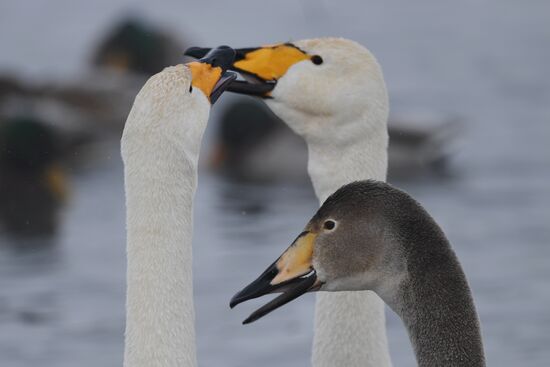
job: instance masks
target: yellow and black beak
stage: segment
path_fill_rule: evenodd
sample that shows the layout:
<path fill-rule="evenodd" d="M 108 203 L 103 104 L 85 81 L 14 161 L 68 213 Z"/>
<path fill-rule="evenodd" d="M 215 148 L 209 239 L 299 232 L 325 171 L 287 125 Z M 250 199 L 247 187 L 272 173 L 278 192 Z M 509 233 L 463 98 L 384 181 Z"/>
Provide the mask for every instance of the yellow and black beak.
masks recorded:
<path fill-rule="evenodd" d="M 192 86 L 200 89 L 210 101 L 212 105 L 238 76 L 235 73 L 228 71 L 233 65 L 235 57 L 235 50 L 227 46 L 222 46 L 210 50 L 197 61 L 186 64 L 190 68 L 192 75 Z"/>
<path fill-rule="evenodd" d="M 313 56 L 308 54 L 291 43 L 286 43 L 260 47 L 235 49 L 236 53 L 234 62 L 230 68 L 242 74 L 246 81 L 233 81 L 227 90 L 238 93 L 270 98 L 270 92 L 274 89 L 277 82 L 287 72 L 290 67 L 299 62 L 306 60 L 316 61 L 319 56 Z M 185 51 L 185 55 L 197 58 L 200 58 L 207 54 L 212 49 L 208 48 L 191 47 Z"/>
<path fill-rule="evenodd" d="M 230 300 L 230 307 L 232 308 L 245 301 L 263 296 L 272 293 L 283 293 L 257 310 L 244 320 L 243 324 L 251 323 L 309 291 L 315 291 L 319 289 L 322 284 L 317 278 L 316 272 L 312 265 L 313 249 L 317 235 L 309 231 L 302 232 L 289 248 L 269 267 L 254 281 L 239 292 Z"/>

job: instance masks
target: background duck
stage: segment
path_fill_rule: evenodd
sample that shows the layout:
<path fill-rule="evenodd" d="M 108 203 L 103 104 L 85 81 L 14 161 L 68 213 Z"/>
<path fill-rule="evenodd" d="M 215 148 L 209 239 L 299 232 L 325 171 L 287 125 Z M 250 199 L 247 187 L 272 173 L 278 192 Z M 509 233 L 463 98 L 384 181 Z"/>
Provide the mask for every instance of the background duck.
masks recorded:
<path fill-rule="evenodd" d="M 307 147 L 302 139 L 292 131 L 261 102 L 244 96 L 226 105 L 218 121 L 209 153 L 208 162 L 211 169 L 235 179 L 258 182 L 307 182 Z"/>
<path fill-rule="evenodd" d="M 180 63 L 185 45 L 171 33 L 163 30 L 156 26 L 136 17 L 128 17 L 120 20 L 104 37 L 99 43 L 92 57 L 92 63 L 95 67 L 108 68 L 122 72 L 126 72 L 150 76 L 161 71 L 165 67 Z"/>
<path fill-rule="evenodd" d="M 34 118 L 26 118 L 22 117 L 0 122 L 0 227 L 10 234 L 20 236 L 53 235 L 57 231 L 62 207 L 67 197 L 67 181 L 62 162 L 62 148 L 61 139 L 51 127 Z"/>
<path fill-rule="evenodd" d="M 0 76 L 0 116 L 11 117 L 29 111 L 67 135 L 76 135 L 85 136 L 89 141 L 119 136 L 122 131 L 126 117 L 136 94 L 147 78 L 170 65 L 178 64 L 182 58 L 183 44 L 169 33 L 136 17 L 126 17 L 119 21 L 98 41 L 90 61 L 90 68 L 75 79 L 33 82 L 13 76 Z"/>
<path fill-rule="evenodd" d="M 272 182 L 307 182 L 307 147 L 302 140 L 261 101 L 244 97 L 234 99 L 226 105 L 219 117 L 209 155 L 209 166 L 212 170 L 234 178 L 247 181 Z M 438 175 L 448 175 L 452 170 L 451 161 L 458 148 L 457 141 L 463 128 L 461 121 L 455 118 L 439 116 L 433 113 L 426 116 L 410 114 L 402 117 L 390 118 L 388 125 L 390 140 L 388 151 L 388 175 L 390 179 L 417 179 L 423 176 Z"/>
<path fill-rule="evenodd" d="M 126 115 L 131 105 L 133 97 L 139 88 L 140 83 L 143 83 L 144 77 L 122 74 L 110 71 L 92 73 L 73 81 L 27 82 L 13 78 L 3 82 L 4 90 L 0 92 L 0 117 L 9 118 L 23 114 L 33 114 L 65 136 L 74 139 L 92 141 L 115 136 L 122 131 Z"/>
<path fill-rule="evenodd" d="M 62 168 L 69 164 L 74 169 L 94 162 L 93 157 L 102 153 L 102 146 L 109 140 L 117 139 L 123 128 L 126 117 L 137 92 L 147 77 L 180 60 L 183 47 L 175 38 L 138 18 L 124 18 L 99 43 L 92 59 L 91 68 L 88 72 L 70 80 L 39 81 L 20 79 L 13 75 L 0 76 L 0 137 L 1 141 L 0 184 L 0 221 L 7 232 L 19 235 L 54 235 L 59 227 L 61 209 L 66 199 L 67 176 Z"/>

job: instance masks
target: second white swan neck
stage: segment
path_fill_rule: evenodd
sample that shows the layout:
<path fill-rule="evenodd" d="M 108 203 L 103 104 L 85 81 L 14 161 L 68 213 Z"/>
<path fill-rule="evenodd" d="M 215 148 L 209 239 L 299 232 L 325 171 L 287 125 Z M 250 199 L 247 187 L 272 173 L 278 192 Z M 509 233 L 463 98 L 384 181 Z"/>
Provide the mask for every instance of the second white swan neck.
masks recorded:
<path fill-rule="evenodd" d="M 315 314 L 315 328 L 312 359 L 312 366 L 317 367 L 347 366 L 354 367 L 391 367 L 391 362 L 387 340 L 385 321 L 385 304 L 374 292 L 363 291 L 361 292 L 340 292 L 336 293 L 322 292 L 317 295 Z M 308 169 L 316 194 L 321 204 L 334 192 L 343 185 L 357 180 L 372 179 L 385 181 L 387 169 L 387 153 L 388 137 L 386 123 L 387 116 L 378 116 L 385 122 L 380 124 L 372 123 L 365 117 L 352 122 L 346 122 L 348 136 L 343 140 L 346 144 L 338 144 L 337 138 L 330 142 L 312 137 L 307 138 L 309 152 Z M 339 125 L 337 121 L 330 125 L 333 129 L 332 134 L 343 133 L 337 129 Z"/>

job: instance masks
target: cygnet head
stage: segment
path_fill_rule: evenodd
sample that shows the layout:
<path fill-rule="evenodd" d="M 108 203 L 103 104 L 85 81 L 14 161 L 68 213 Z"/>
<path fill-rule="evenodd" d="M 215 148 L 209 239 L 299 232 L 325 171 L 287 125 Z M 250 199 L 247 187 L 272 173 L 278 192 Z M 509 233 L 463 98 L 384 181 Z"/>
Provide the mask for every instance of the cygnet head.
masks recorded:
<path fill-rule="evenodd" d="M 432 246 L 428 251 L 439 252 L 438 246 L 433 246 L 433 238 L 439 239 L 445 244 L 445 238 L 437 225 L 419 204 L 407 194 L 385 183 L 376 181 L 359 181 L 343 186 L 328 198 L 292 244 L 260 277 L 234 296 L 230 306 L 270 293 L 285 292 L 252 314 L 244 323 L 254 321 L 308 291 L 337 291 L 374 290 L 390 305 L 397 295 L 400 285 L 409 276 L 411 252 L 423 251 L 422 245 Z"/>
<path fill-rule="evenodd" d="M 338 130 L 340 136 L 347 138 L 343 132 L 349 123 L 357 121 L 381 125 L 385 130 L 388 112 L 388 98 L 381 68 L 372 54 L 363 46 L 353 41 L 341 38 L 317 38 L 288 43 L 241 49 L 237 49 L 237 54 L 232 69 L 241 73 L 247 81 L 234 81 L 228 90 L 239 93 L 259 96 L 265 99 L 270 108 L 294 130 L 305 137 L 322 137 L 326 132 Z M 189 56 L 200 57 L 210 49 L 192 48 L 185 51 Z"/>

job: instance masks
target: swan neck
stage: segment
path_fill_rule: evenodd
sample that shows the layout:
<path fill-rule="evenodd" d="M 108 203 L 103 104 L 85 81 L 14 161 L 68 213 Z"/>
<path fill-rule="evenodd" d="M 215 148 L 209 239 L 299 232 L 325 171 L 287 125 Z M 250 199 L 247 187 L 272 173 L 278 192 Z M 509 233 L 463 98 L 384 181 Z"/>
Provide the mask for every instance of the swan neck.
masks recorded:
<path fill-rule="evenodd" d="M 199 148 L 208 115 L 183 103 L 185 99 L 188 88 L 152 88 L 145 87 L 137 98 L 126 124 L 122 140 L 122 155 L 124 163 L 127 221 L 127 292 L 124 367 L 196 367 L 195 316 L 193 300 L 192 261 L 193 200 L 197 184 L 197 168 Z M 158 94 L 166 89 L 165 94 Z"/>
<path fill-rule="evenodd" d="M 316 367 L 348 366 L 391 367 L 385 324 L 384 303 L 373 291 L 363 292 L 320 292 L 317 296 L 315 312 L 315 329 L 313 345 L 312 364 Z M 314 121 L 309 122 L 325 128 L 319 134 L 316 129 L 310 134 L 304 134 L 308 147 L 308 171 L 316 194 L 321 204 L 342 185 L 358 180 L 373 179 L 385 181 L 387 168 L 387 147 L 388 143 L 387 124 L 387 111 L 378 115 L 362 115 L 345 121 L 334 118 L 320 122 Z"/>
<path fill-rule="evenodd" d="M 325 124 L 334 127 L 334 131 L 319 138 L 313 137 L 306 137 L 309 155 L 308 164 L 308 172 L 312 181 L 316 195 L 321 203 L 342 186 L 353 181 L 371 179 L 386 181 L 388 158 L 387 154 L 388 140 L 387 126 L 385 118 L 377 123 L 372 123 L 368 117 L 359 117 L 357 121 L 341 123 L 335 120 Z"/>
<path fill-rule="evenodd" d="M 177 366 L 193 367 L 197 365 L 196 355 L 192 277 L 192 250 L 191 246 L 193 197 L 196 185 L 196 163 L 184 159 L 171 161 L 166 154 L 165 159 L 147 161 L 141 158 L 139 162 L 130 159 L 126 160 L 125 181 L 127 204 L 127 307 L 126 338 L 124 367 Z"/>
<path fill-rule="evenodd" d="M 446 248 L 444 252 L 438 254 L 432 269 L 427 269 L 425 265 L 416 267 L 415 261 L 408 261 L 409 278 L 401 284 L 399 295 L 392 300 L 386 300 L 389 305 L 402 319 L 407 329 L 416 357 L 418 365 L 422 367 L 431 366 L 447 366 L 456 367 L 461 366 L 478 367 L 485 366 L 485 362 L 479 323 L 472 297 L 465 276 L 455 255 L 450 248 Z M 424 253 L 418 264 L 430 262 L 425 260 L 429 255 Z"/>

